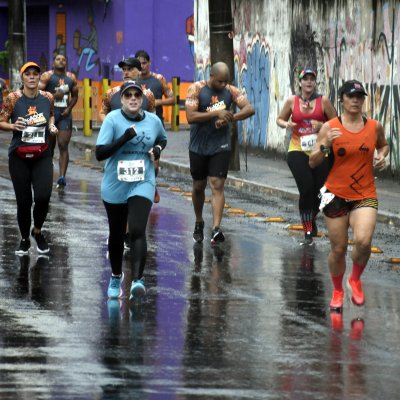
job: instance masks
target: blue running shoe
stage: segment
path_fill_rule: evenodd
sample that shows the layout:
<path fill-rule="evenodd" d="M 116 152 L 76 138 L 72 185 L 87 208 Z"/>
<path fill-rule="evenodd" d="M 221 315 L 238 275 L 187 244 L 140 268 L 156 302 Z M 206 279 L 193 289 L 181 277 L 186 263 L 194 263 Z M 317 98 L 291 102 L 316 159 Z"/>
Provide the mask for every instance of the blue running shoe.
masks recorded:
<path fill-rule="evenodd" d="M 57 181 L 57 188 L 64 188 L 66 185 L 66 181 L 64 176 L 60 176 Z"/>
<path fill-rule="evenodd" d="M 144 285 L 144 281 L 143 278 L 140 279 L 133 282 L 132 283 L 130 291 L 130 296 L 129 300 L 139 300 L 143 299 L 146 293 L 146 289 Z"/>
<path fill-rule="evenodd" d="M 122 288 L 122 284 L 124 277 L 124 273 L 122 273 L 120 277 L 115 276 L 111 276 L 109 284 L 107 293 L 109 298 L 118 298 L 122 297 L 123 292 Z"/>

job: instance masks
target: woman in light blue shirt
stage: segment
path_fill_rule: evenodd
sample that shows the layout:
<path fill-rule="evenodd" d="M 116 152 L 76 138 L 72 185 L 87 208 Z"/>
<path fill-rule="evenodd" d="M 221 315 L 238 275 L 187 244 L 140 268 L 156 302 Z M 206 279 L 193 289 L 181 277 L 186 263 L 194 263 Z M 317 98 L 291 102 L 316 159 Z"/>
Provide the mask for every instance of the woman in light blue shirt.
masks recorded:
<path fill-rule="evenodd" d="M 145 294 L 143 275 L 147 255 L 146 228 L 148 217 L 153 203 L 155 191 L 155 181 L 154 160 L 159 159 L 161 151 L 165 148 L 167 141 L 165 129 L 157 116 L 142 110 L 143 94 L 142 87 L 135 81 L 125 81 L 120 90 L 122 108 L 109 113 L 104 120 L 100 130 L 96 145 L 96 157 L 99 161 L 106 160 L 101 188 L 101 196 L 106 209 L 109 225 L 109 238 L 108 245 L 110 261 L 112 272 L 108 289 L 108 298 L 117 298 L 122 296 L 122 283 L 124 276 L 122 269 L 122 263 L 124 247 L 124 238 L 127 222 L 128 224 L 133 279 L 130 291 L 130 299 L 141 299 Z"/>

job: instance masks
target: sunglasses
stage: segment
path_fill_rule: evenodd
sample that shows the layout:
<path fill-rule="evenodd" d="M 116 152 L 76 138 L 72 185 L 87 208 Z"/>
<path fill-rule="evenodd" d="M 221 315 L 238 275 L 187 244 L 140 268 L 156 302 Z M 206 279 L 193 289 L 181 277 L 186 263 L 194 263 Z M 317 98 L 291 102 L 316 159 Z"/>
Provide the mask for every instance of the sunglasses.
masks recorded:
<path fill-rule="evenodd" d="M 141 98 L 142 96 L 143 95 L 139 92 L 126 92 L 122 94 L 125 99 L 129 99 L 133 96 L 137 99 Z"/>

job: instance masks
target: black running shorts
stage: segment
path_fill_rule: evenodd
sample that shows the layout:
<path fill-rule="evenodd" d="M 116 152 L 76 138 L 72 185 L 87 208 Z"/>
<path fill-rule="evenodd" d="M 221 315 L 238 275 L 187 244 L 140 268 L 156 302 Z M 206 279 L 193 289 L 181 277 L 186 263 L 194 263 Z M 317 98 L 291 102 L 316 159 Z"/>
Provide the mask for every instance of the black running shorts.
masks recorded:
<path fill-rule="evenodd" d="M 209 177 L 213 177 L 226 178 L 227 176 L 229 165 L 231 151 L 220 152 L 213 155 L 207 156 L 200 155 L 196 153 L 189 151 L 190 169 L 191 175 L 194 180 L 203 180 Z"/>
<path fill-rule="evenodd" d="M 55 124 L 58 130 L 61 131 L 71 131 L 72 129 L 72 117 L 71 113 L 64 117 L 61 117 L 61 113 L 66 109 L 64 108 L 56 108 L 55 106 L 54 110 L 55 120 Z"/>
<path fill-rule="evenodd" d="M 360 200 L 348 200 L 335 196 L 331 202 L 324 207 L 323 212 L 326 217 L 332 218 L 336 218 L 344 216 L 348 214 L 352 211 L 356 209 L 366 207 L 370 207 L 378 210 L 378 200 L 375 198 L 368 198 Z"/>

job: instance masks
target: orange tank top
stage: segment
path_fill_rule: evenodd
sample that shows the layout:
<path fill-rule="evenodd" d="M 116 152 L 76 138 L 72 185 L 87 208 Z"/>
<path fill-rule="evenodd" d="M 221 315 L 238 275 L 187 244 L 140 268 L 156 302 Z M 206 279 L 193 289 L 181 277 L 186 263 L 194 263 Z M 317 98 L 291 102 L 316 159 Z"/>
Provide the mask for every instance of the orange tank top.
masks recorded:
<path fill-rule="evenodd" d="M 339 128 L 343 134 L 332 142 L 332 149 L 334 156 L 334 162 L 329 174 L 325 185 L 330 192 L 342 198 L 350 200 L 359 200 L 367 198 L 377 198 L 373 172 L 373 163 L 374 153 L 376 146 L 376 127 L 377 121 L 372 119 L 368 119 L 363 128 L 357 133 L 351 132 L 345 129 L 337 117 L 329 121 L 329 125 L 333 128 Z"/>

